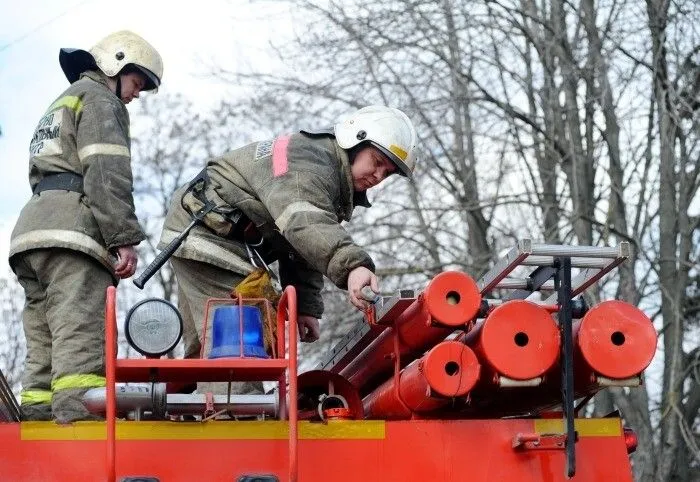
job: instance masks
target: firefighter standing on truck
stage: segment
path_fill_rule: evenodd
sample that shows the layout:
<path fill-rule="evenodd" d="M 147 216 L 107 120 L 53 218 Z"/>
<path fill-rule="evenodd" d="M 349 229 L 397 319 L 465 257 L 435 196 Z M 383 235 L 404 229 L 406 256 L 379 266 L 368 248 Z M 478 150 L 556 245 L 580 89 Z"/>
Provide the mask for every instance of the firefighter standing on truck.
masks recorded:
<path fill-rule="evenodd" d="M 55 420 L 60 423 L 96 418 L 83 407 L 81 399 L 87 389 L 104 386 L 104 309 L 106 288 L 135 273 L 137 258 L 134 246 L 145 239 L 134 210 L 130 149 L 129 116 L 125 104 L 138 97 L 141 91 L 157 90 L 163 74 L 162 59 L 156 50 L 142 38 L 128 30 L 108 35 L 88 51 L 77 49 L 61 49 L 59 56 L 60 65 L 71 86 L 53 102 L 39 122 L 30 144 L 29 179 L 33 195 L 22 210 L 11 237 L 10 264 L 25 292 L 23 321 L 27 344 L 27 354 L 21 393 L 22 420 Z"/>
<path fill-rule="evenodd" d="M 187 227 L 193 215 L 206 206 L 215 206 L 204 218 L 203 224 L 195 227 L 171 259 L 179 288 L 179 307 L 184 319 L 185 358 L 194 358 L 200 355 L 206 299 L 227 297 L 256 267 L 278 260 L 281 285 L 295 285 L 298 299 L 300 341 L 312 342 L 319 338 L 319 321 L 324 309 L 321 294 L 324 274 L 339 288 L 348 290 L 350 302 L 360 310 L 368 305 L 359 291 L 367 285 L 377 293 L 379 289 L 373 261 L 365 251 L 356 245 L 340 223 L 350 219 L 355 205 L 369 206 L 365 192 L 394 172 L 410 178 L 415 164 L 416 132 L 409 118 L 400 110 L 383 106 L 368 106 L 357 111 L 331 128 L 319 132 L 305 131 L 267 141 L 253 143 L 210 160 L 194 181 L 176 191 L 166 218 L 159 248 L 161 249 Z M 238 387 L 236 392 L 249 391 Z"/>

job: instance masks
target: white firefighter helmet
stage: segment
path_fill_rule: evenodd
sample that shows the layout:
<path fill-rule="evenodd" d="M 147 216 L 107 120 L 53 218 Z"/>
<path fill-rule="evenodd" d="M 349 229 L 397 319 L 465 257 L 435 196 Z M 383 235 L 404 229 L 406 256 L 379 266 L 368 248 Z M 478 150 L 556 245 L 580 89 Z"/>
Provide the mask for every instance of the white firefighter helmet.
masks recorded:
<path fill-rule="evenodd" d="M 163 73 L 163 65 L 161 57 L 154 47 L 139 36 L 127 30 L 123 30 L 109 35 L 101 40 L 88 51 L 77 49 L 61 49 L 59 55 L 60 64 L 68 80 L 72 83 L 77 80 L 82 72 L 97 68 L 110 77 L 116 76 L 126 67 L 132 68 L 144 74 L 147 81 L 143 90 L 152 90 L 156 91 L 160 84 Z"/>
<path fill-rule="evenodd" d="M 335 137 L 340 147 L 344 149 L 349 149 L 361 143 L 368 142 L 382 151 L 397 166 L 399 173 L 411 179 L 416 160 L 416 131 L 410 119 L 401 111 L 395 108 L 378 105 L 372 105 L 360 109 L 334 126 Z"/>

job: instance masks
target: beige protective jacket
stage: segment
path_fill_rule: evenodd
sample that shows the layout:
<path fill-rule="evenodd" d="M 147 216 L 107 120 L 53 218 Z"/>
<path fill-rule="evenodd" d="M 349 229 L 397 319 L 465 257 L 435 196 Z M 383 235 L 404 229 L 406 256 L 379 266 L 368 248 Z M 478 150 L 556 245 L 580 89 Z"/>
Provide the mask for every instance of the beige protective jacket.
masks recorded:
<path fill-rule="evenodd" d="M 29 181 L 33 191 L 42 178 L 50 174 L 69 172 L 82 176 L 84 193 L 61 190 L 50 190 L 34 194 L 22 210 L 11 237 L 10 264 L 14 255 L 37 248 L 66 248 L 86 253 L 101 263 L 113 273 L 113 256 L 109 251 L 120 246 L 137 244 L 145 238 L 135 215 L 130 157 L 129 116 L 124 104 L 108 89 L 104 75 L 94 72 L 85 72 L 81 79 L 75 82 L 52 104 L 39 122 L 30 144 Z"/>
<path fill-rule="evenodd" d="M 303 132 L 248 145 L 209 161 L 206 168 L 210 181 L 207 197 L 223 212 L 238 208 L 254 223 L 265 240 L 267 261 L 279 260 L 280 275 L 283 287 L 292 283 L 297 289 L 300 313 L 320 317 L 324 311 L 320 292 L 323 285 L 323 273 L 338 287 L 346 289 L 349 272 L 360 265 L 374 270 L 373 261 L 365 251 L 356 245 L 340 223 L 350 219 L 355 205 L 370 206 L 365 195 L 354 191 L 348 155 L 328 132 L 315 134 Z M 174 256 L 205 262 L 246 275 L 253 269 L 241 240 L 222 237 L 202 226 L 196 226 Z M 159 245 L 161 249 L 188 225 L 191 218 L 180 202 L 184 188 L 175 192 Z"/>

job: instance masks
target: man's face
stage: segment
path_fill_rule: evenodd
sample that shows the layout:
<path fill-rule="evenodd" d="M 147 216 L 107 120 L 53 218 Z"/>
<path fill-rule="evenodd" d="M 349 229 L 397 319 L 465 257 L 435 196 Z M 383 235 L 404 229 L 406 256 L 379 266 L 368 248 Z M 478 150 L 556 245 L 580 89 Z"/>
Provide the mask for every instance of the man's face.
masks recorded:
<path fill-rule="evenodd" d="M 121 75 L 121 100 L 126 104 L 130 103 L 134 98 L 138 98 L 140 93 L 146 85 L 146 80 L 144 75 L 138 72 L 129 72 Z"/>
<path fill-rule="evenodd" d="M 357 152 L 351 167 L 354 191 L 364 191 L 378 184 L 391 174 L 396 171 L 396 166 L 378 149 L 372 146 L 366 146 Z"/>

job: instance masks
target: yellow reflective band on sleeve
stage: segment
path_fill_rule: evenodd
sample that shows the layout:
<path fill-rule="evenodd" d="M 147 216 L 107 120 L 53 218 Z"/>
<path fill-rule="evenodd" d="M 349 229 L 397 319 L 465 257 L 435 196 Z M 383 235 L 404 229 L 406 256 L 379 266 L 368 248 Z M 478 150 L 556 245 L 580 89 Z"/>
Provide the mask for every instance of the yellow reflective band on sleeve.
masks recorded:
<path fill-rule="evenodd" d="M 80 149 L 78 153 L 78 156 L 81 161 L 90 156 L 95 155 L 112 155 L 128 157 L 130 156 L 130 151 L 126 146 L 117 144 L 97 143 L 88 145 Z"/>
<path fill-rule="evenodd" d="M 52 390 L 55 391 L 80 388 L 94 388 L 106 386 L 106 379 L 102 376 L 90 374 L 78 374 L 74 375 L 69 375 L 55 379 L 52 383 Z"/>
<path fill-rule="evenodd" d="M 55 101 L 48 109 L 46 113 L 56 110 L 60 108 L 65 107 L 75 112 L 76 115 L 82 111 L 83 105 L 82 101 L 79 97 L 73 96 L 64 96 Z"/>
<path fill-rule="evenodd" d="M 23 390 L 21 393 L 21 405 L 50 404 L 52 399 L 52 392 L 48 390 L 33 390 Z"/>
<path fill-rule="evenodd" d="M 277 218 L 275 222 L 281 232 L 284 232 L 291 218 L 295 214 L 305 212 L 317 212 L 326 213 L 328 212 L 306 201 L 296 201 L 287 206 L 281 214 Z"/>

